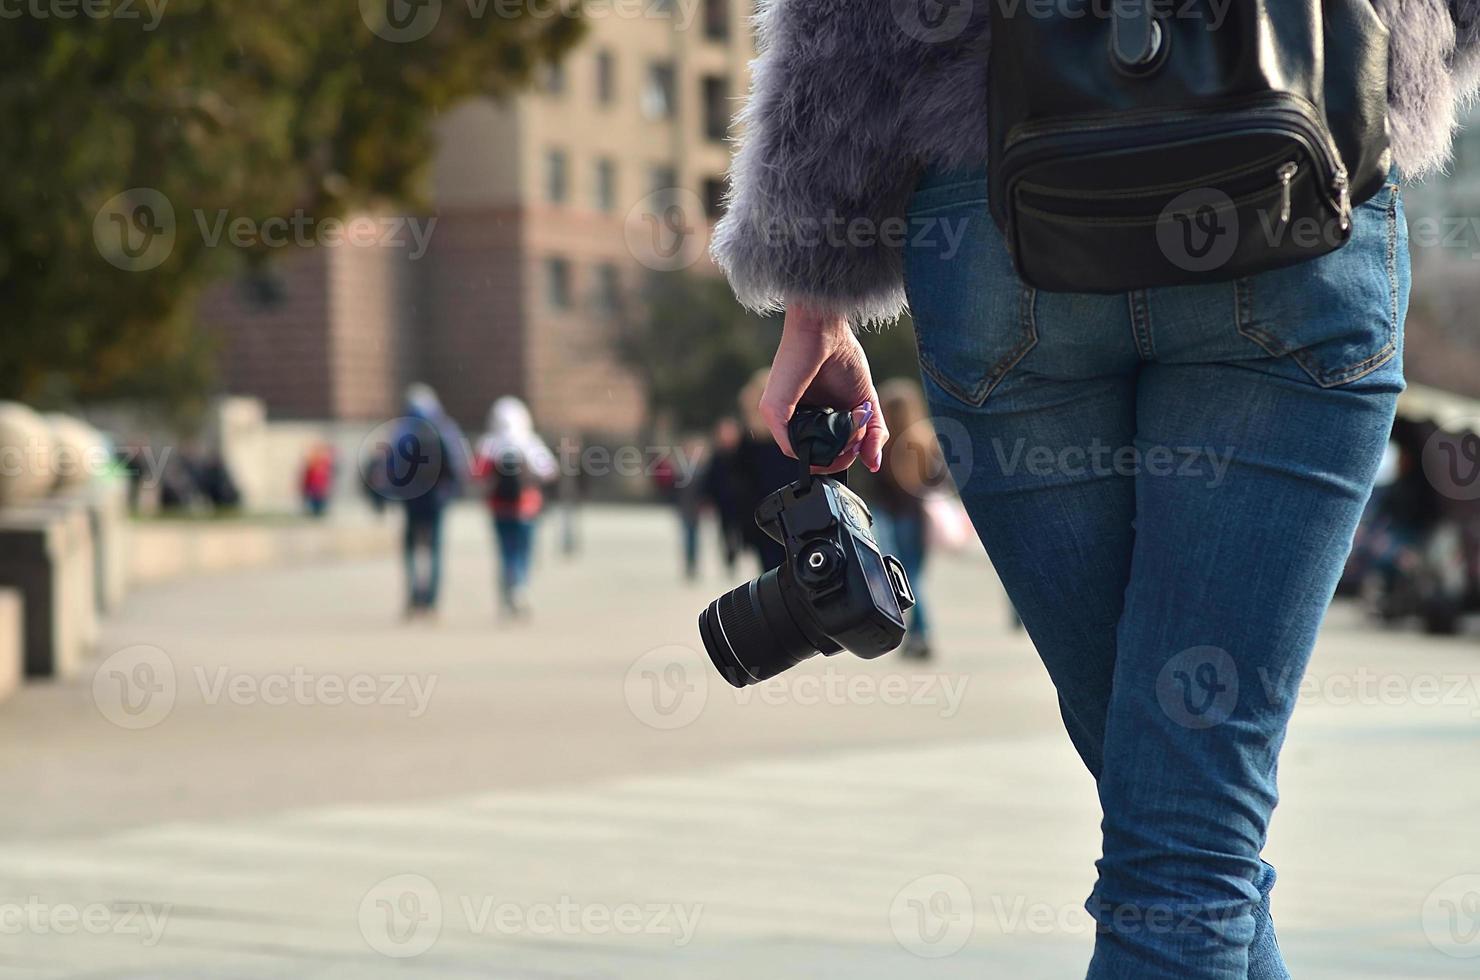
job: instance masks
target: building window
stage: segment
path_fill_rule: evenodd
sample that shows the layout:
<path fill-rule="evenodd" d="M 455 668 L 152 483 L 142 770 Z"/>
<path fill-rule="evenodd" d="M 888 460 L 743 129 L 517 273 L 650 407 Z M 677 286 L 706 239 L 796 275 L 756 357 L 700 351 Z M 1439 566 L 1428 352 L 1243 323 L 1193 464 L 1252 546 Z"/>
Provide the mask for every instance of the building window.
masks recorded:
<path fill-rule="evenodd" d="M 616 99 L 616 67 L 614 54 L 609 49 L 603 49 L 597 53 L 596 64 L 596 76 L 597 100 L 599 104 L 604 106 L 611 105 Z"/>
<path fill-rule="evenodd" d="M 727 137 L 730 121 L 729 80 L 722 76 L 705 76 L 702 81 L 702 95 L 704 110 L 704 131 L 706 138 L 712 141 L 722 141 Z"/>
<path fill-rule="evenodd" d="M 649 66 L 642 97 L 642 112 L 650 119 L 670 119 L 676 115 L 676 72 L 672 62 L 653 62 Z"/>
<path fill-rule="evenodd" d="M 622 290 L 619 270 L 614 264 L 604 263 L 596 268 L 596 288 L 594 298 L 595 307 L 599 313 L 610 316 L 618 313 L 622 305 Z"/>
<path fill-rule="evenodd" d="M 729 36 L 729 0 L 705 0 L 704 19 L 704 28 L 705 36 L 709 39 L 719 41 L 727 40 Z"/>
<path fill-rule="evenodd" d="M 551 257 L 546 259 L 546 300 L 549 307 L 556 310 L 569 310 L 572 304 L 571 269 L 568 259 L 560 257 Z"/>
<path fill-rule="evenodd" d="M 568 163 L 565 151 L 558 149 L 552 149 L 547 152 L 546 165 L 546 190 L 548 202 L 552 204 L 564 204 L 568 197 Z"/>
<path fill-rule="evenodd" d="M 713 221 L 721 217 L 725 209 L 725 197 L 726 183 L 724 179 L 719 177 L 706 178 L 703 184 L 703 201 L 706 217 Z"/>
<path fill-rule="evenodd" d="M 596 200 L 597 208 L 604 212 L 610 212 L 616 209 L 617 190 L 616 185 L 616 164 L 608 158 L 602 158 L 597 161 L 596 168 Z"/>
<path fill-rule="evenodd" d="M 552 62 L 543 67 L 540 82 L 541 89 L 548 94 L 558 96 L 565 93 L 567 82 L 566 70 L 563 62 Z"/>
<path fill-rule="evenodd" d="M 653 165 L 649 171 L 649 193 L 654 199 L 655 206 L 664 207 L 675 198 L 678 182 L 677 170 L 673 167 L 666 165 Z"/>

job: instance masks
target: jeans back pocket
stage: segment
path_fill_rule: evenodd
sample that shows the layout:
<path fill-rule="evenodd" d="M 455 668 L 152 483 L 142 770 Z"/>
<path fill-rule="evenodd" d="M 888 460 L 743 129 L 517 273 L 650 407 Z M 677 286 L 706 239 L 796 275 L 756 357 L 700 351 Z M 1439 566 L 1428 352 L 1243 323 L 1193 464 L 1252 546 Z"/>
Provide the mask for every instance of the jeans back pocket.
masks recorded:
<path fill-rule="evenodd" d="M 1329 388 L 1355 381 L 1384 365 L 1397 354 L 1409 269 L 1400 191 L 1396 183 L 1388 183 L 1376 196 L 1355 210 L 1353 235 L 1345 247 L 1317 259 L 1238 280 L 1235 284 L 1237 332 L 1273 357 L 1287 357 L 1318 385 Z M 1287 229 L 1287 234 L 1301 233 L 1301 229 Z"/>
<path fill-rule="evenodd" d="M 912 198 L 907 217 L 909 236 L 904 255 L 906 289 L 914 324 L 922 373 L 953 398 L 971 407 L 980 407 L 1008 373 L 1038 344 L 1034 315 L 1035 293 L 1016 276 L 1004 241 L 987 208 L 985 171 L 948 176 L 928 176 Z"/>

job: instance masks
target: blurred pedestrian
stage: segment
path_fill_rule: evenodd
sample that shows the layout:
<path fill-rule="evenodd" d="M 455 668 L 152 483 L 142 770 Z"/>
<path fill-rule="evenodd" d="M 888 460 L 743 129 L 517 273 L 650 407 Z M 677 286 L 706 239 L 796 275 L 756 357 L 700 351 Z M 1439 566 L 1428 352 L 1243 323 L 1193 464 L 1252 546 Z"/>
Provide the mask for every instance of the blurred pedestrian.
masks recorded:
<path fill-rule="evenodd" d="M 931 423 L 922 390 L 914 381 L 900 378 L 879 386 L 880 407 L 887 427 L 893 435 L 882 456 L 870 501 L 882 550 L 894 553 L 903 564 L 916 598 L 902 655 L 922 659 L 930 656 L 930 627 L 923 578 L 929 547 L 926 502 L 948 482 L 944 456 Z"/>
<path fill-rule="evenodd" d="M 754 514 L 759 503 L 773 492 L 796 480 L 800 472 L 796 461 L 788 457 L 777 444 L 760 412 L 760 402 L 769 377 L 769 370 L 761 369 L 754 374 L 739 395 L 741 413 L 746 421 L 746 429 L 736 450 L 737 473 L 736 502 L 743 519 L 743 540 L 759 561 L 763 571 L 778 568 L 785 560 L 785 547 L 764 533 L 755 522 Z"/>
<path fill-rule="evenodd" d="M 311 447 L 306 456 L 300 482 L 301 495 L 308 513 L 315 518 L 321 518 L 326 515 L 336 475 L 336 464 L 333 448 L 326 443 L 320 442 Z"/>
<path fill-rule="evenodd" d="M 498 548 L 500 609 L 509 615 L 524 616 L 529 612 L 527 590 L 530 577 L 535 525 L 544 503 L 544 487 L 558 478 L 559 470 L 554 455 L 536 433 L 528 407 L 517 397 L 507 396 L 496 400 L 489 411 L 488 430 L 478 448 L 476 472 L 487 480 L 488 496 Z"/>
<path fill-rule="evenodd" d="M 675 455 L 665 456 L 659 463 L 658 483 L 667 485 L 665 495 L 673 505 L 679 516 L 682 540 L 683 577 L 692 582 L 699 577 L 701 519 L 706 501 L 706 486 L 702 473 L 707 464 L 708 447 L 702 438 L 688 438 L 678 446 Z"/>
<path fill-rule="evenodd" d="M 465 438 L 455 422 L 446 414 L 433 388 L 418 382 L 407 387 L 405 415 L 386 457 L 387 485 L 401 496 L 405 514 L 403 550 L 407 589 L 407 618 L 434 614 L 442 580 L 442 537 L 443 517 L 446 506 L 461 495 L 469 470 Z"/>
<path fill-rule="evenodd" d="M 742 428 L 735 418 L 726 416 L 714 426 L 712 442 L 702 478 L 703 496 L 714 508 L 724 564 L 727 572 L 733 573 L 743 541 L 744 523 L 752 517 L 742 512 L 739 500 L 739 484 L 740 480 L 738 451 L 742 441 Z"/>

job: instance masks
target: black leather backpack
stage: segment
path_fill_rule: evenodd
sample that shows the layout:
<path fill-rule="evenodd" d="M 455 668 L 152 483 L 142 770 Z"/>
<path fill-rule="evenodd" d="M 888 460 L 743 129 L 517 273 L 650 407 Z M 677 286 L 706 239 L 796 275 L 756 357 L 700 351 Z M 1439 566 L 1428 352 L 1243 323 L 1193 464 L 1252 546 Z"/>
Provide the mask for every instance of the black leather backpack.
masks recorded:
<path fill-rule="evenodd" d="M 1032 286 L 1050 291 L 1107 292 L 1231 280 L 1335 251 L 1350 239 L 1353 208 L 1381 189 L 1392 163 L 1387 138 L 1388 32 L 1367 0 L 991 0 L 989 201 L 1021 277 Z"/>

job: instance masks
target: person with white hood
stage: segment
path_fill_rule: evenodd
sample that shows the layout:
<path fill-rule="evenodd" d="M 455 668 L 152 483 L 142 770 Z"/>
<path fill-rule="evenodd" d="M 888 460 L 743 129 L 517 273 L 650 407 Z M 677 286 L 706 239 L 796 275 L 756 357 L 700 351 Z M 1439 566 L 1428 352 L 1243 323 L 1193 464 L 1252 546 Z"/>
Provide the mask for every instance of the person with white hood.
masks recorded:
<path fill-rule="evenodd" d="M 488 432 L 481 440 L 477 454 L 476 472 L 487 480 L 488 496 L 498 546 L 500 602 L 503 611 L 516 616 L 528 614 L 527 593 L 535 525 L 544 503 L 543 488 L 558 476 L 558 467 L 553 453 L 534 430 L 528 407 L 518 397 L 504 396 L 494 402 L 488 415 Z"/>

